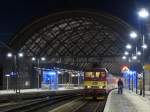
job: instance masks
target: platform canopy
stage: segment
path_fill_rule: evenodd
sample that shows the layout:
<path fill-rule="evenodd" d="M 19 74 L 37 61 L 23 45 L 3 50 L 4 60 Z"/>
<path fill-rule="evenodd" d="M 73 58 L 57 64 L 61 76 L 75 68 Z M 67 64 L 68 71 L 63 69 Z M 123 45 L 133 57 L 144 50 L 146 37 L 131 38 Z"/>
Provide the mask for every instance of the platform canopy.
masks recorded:
<path fill-rule="evenodd" d="M 115 59 L 123 55 L 125 46 L 129 40 L 129 34 L 132 29 L 127 23 L 117 17 L 111 15 L 103 12 L 83 11 L 66 11 L 49 15 L 45 17 L 40 18 L 34 21 L 30 24 L 24 27 L 18 31 L 10 42 L 9 45 L 15 50 L 23 52 L 26 56 L 33 57 L 31 56 L 38 57 L 42 57 L 42 56 L 46 57 L 49 63 L 59 63 L 68 64 L 79 67 L 84 68 L 91 66 L 91 64 L 96 63 L 102 64 L 109 63 L 108 67 L 112 64 Z"/>

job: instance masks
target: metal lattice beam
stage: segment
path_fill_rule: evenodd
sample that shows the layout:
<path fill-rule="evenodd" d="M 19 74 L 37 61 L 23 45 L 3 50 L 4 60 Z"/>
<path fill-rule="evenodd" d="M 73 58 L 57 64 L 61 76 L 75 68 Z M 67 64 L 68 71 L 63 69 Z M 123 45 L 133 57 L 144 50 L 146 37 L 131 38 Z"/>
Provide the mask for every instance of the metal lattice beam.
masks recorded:
<path fill-rule="evenodd" d="M 90 59 L 97 60 L 100 64 L 102 59 L 109 57 L 109 58 L 121 56 L 122 54 L 123 49 L 127 41 L 128 34 L 132 29 L 128 24 L 118 18 L 108 14 L 102 13 L 83 11 L 67 11 L 69 12 L 64 12 L 51 15 L 41 18 L 27 26 L 22 29 L 17 33 L 9 44 L 13 49 L 24 52 L 28 54 L 28 56 L 43 56 L 51 58 L 53 60 L 55 60 L 55 58 L 65 58 L 76 59 L 77 61 L 72 60 L 71 62 L 76 66 L 80 66 L 82 68 L 86 68 L 84 67 L 90 66 L 90 64 L 87 60 L 82 63 L 78 60 L 82 58 L 83 61 L 85 58 Z M 110 67 L 107 68 L 111 68 L 111 65 Z"/>

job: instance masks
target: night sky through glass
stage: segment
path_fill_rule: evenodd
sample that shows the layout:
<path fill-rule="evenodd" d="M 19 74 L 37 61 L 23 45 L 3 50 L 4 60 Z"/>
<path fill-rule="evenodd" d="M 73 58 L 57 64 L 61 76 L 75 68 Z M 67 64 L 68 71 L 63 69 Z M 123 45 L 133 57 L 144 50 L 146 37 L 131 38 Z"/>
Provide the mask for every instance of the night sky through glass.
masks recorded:
<path fill-rule="evenodd" d="M 45 16 L 49 14 L 54 13 L 59 11 L 70 10 L 78 9 L 91 10 L 103 11 L 107 13 L 109 13 L 118 17 L 129 23 L 131 25 L 136 28 L 138 25 L 136 18 L 137 18 L 136 11 L 138 8 L 139 7 L 145 6 L 148 7 L 150 6 L 150 0 L 1 0 L 0 3 L 0 40 L 6 42 L 22 27 L 30 23 L 34 20 L 40 17 Z"/>

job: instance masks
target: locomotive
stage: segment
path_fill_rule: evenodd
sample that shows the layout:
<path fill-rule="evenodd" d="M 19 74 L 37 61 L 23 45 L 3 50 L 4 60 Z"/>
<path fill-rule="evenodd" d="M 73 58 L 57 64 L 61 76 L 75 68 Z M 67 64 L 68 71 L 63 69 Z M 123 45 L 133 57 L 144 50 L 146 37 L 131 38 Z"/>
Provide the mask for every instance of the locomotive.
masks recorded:
<path fill-rule="evenodd" d="M 112 75 L 108 73 L 107 69 L 103 68 L 92 68 L 94 69 L 89 69 L 84 72 L 84 89 L 82 93 L 82 94 L 85 99 L 105 99 L 107 95 L 109 92 L 110 91 L 115 88 L 116 88 L 116 78 L 112 76 Z"/>

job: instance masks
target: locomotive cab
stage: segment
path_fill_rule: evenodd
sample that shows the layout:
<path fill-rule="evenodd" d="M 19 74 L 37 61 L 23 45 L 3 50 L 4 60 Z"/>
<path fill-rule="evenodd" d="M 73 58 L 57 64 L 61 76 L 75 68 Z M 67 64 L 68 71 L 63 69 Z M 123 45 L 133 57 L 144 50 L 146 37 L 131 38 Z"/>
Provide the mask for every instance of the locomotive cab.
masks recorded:
<path fill-rule="evenodd" d="M 85 99 L 104 99 L 107 93 L 107 73 L 108 73 L 106 69 L 101 68 L 99 69 L 93 69 L 85 71 L 84 76 L 84 94 L 83 94 Z"/>

